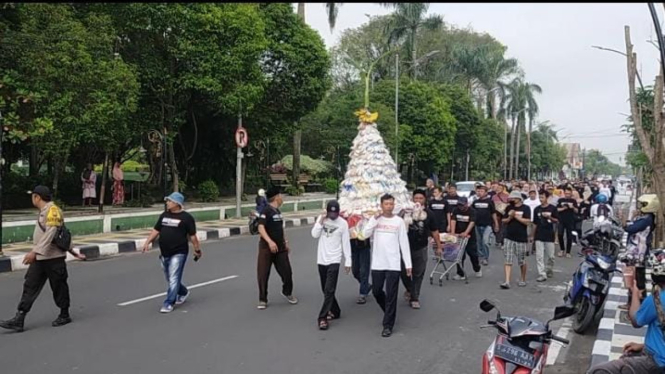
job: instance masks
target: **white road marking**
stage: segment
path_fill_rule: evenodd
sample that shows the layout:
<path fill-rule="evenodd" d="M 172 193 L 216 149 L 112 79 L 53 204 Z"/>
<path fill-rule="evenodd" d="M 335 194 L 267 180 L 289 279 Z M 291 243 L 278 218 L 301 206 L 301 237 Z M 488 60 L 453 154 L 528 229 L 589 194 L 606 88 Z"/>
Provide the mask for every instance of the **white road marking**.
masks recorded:
<path fill-rule="evenodd" d="M 234 275 L 226 277 L 217 279 L 201 283 L 189 286 L 186 287 L 189 289 L 193 289 L 213 284 L 217 283 L 236 278 L 239 276 L 237 275 Z M 166 296 L 166 292 L 157 294 L 146 297 L 117 304 L 119 306 L 127 306 L 131 305 L 145 301 L 161 297 Z"/>
<path fill-rule="evenodd" d="M 563 344 L 559 342 L 552 341 L 550 346 L 546 364 L 546 366 L 550 366 L 555 364 L 558 357 L 563 346 Z M 563 322 L 557 333 L 555 335 L 562 338 L 567 339 L 569 334 L 572 327 L 572 321 L 570 318 L 566 318 Z"/>

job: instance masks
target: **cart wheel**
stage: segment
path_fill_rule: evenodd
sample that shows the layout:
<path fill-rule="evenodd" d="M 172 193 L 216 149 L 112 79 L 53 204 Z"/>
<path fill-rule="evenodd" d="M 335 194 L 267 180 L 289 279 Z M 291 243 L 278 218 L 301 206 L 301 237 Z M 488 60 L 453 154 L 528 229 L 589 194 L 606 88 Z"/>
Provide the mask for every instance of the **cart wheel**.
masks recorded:
<path fill-rule="evenodd" d="M 433 277 L 430 277 L 430 284 L 433 285 Z"/>
<path fill-rule="evenodd" d="M 450 280 L 449 277 L 449 275 L 445 275 L 447 276 L 445 277 L 447 281 Z"/>
<path fill-rule="evenodd" d="M 443 282 L 441 278 L 439 281 L 439 286 L 442 287 L 443 286 Z"/>

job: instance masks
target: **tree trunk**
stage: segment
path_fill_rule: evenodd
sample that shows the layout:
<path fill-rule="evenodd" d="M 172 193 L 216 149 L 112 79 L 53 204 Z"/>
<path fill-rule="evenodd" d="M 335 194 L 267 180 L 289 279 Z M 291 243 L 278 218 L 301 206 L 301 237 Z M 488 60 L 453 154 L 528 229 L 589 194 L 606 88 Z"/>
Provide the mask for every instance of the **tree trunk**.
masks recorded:
<path fill-rule="evenodd" d="M 510 157 L 508 161 L 509 161 L 509 170 L 508 179 L 512 180 L 513 178 L 513 170 L 514 162 L 513 164 L 514 157 L 515 145 L 516 123 L 516 119 L 512 118 L 511 136 L 510 139 Z"/>
<path fill-rule="evenodd" d="M 496 113 L 495 109 L 496 103 L 496 99 L 495 92 L 491 90 L 489 90 L 487 95 L 487 99 L 488 107 L 487 109 L 488 117 L 492 119 L 496 119 Z"/>
<path fill-rule="evenodd" d="M 520 177 L 519 169 L 520 163 L 520 150 L 521 146 L 520 142 L 521 138 L 521 130 L 524 125 L 523 122 L 523 118 L 519 117 L 516 131 L 517 131 L 515 151 L 515 179 L 519 179 Z"/>
<path fill-rule="evenodd" d="M 104 163 L 102 169 L 102 179 L 99 199 L 98 206 L 98 211 L 99 213 L 103 213 L 104 202 L 105 198 L 106 187 L 108 172 L 109 155 L 108 152 L 105 152 L 105 156 Z"/>
<path fill-rule="evenodd" d="M 179 192 L 179 181 L 177 163 L 176 165 L 175 159 L 174 146 L 173 142 L 167 142 L 167 148 L 168 154 L 167 156 L 169 160 L 169 165 L 171 166 L 172 184 L 172 192 Z"/>
<path fill-rule="evenodd" d="M 415 81 L 417 78 L 417 55 L 416 40 L 417 28 L 412 28 L 411 31 L 411 43 L 412 51 L 411 49 L 412 63 L 412 79 Z"/>
<path fill-rule="evenodd" d="M 29 177 L 34 177 L 38 175 L 39 173 L 39 163 L 38 161 L 39 155 L 37 147 L 35 144 L 31 144 L 30 147 L 29 171 Z"/>
<path fill-rule="evenodd" d="M 533 124 L 533 120 L 531 117 L 529 120 L 529 128 L 527 134 L 527 156 L 528 162 L 527 179 L 530 183 L 531 181 L 531 135 Z"/>

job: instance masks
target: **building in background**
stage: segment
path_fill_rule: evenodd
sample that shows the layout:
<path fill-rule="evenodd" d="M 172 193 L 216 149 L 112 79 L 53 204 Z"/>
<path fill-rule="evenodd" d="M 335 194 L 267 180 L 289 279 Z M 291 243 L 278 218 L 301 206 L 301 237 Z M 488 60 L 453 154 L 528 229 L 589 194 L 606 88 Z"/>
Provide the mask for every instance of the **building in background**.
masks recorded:
<path fill-rule="evenodd" d="M 566 161 L 562 169 L 567 179 L 572 179 L 580 177 L 583 169 L 583 154 L 580 143 L 562 143 L 567 152 Z"/>

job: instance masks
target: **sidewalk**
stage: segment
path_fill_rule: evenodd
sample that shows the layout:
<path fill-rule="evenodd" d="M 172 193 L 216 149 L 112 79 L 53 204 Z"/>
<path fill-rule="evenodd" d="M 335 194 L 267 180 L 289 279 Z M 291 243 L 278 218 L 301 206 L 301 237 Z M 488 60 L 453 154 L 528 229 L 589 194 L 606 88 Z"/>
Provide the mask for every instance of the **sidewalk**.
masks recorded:
<path fill-rule="evenodd" d="M 16 210 L 3 210 L 3 223 L 8 222 L 34 220 L 36 216 L 36 209 L 18 209 Z M 66 206 L 63 211 L 66 218 L 70 218 L 99 215 L 97 206 L 89 207 L 78 206 Z M 163 208 L 163 203 L 158 203 L 147 208 L 104 206 L 104 214 L 139 213 Z M 236 201 L 234 197 L 224 197 L 215 202 L 209 203 L 194 202 L 190 203 L 186 203 L 187 209 L 196 208 L 203 208 L 217 206 L 235 206 Z M 300 196 L 296 196 L 284 195 L 284 202 L 286 203 L 311 199 L 330 199 L 334 198 L 335 194 L 317 193 L 306 193 Z M 249 197 L 247 201 L 242 201 L 242 205 L 254 204 L 254 197 Z"/>
<path fill-rule="evenodd" d="M 74 251 L 84 254 L 88 259 L 93 260 L 102 257 L 116 255 L 122 253 L 133 252 L 141 250 L 151 230 L 149 228 L 101 234 L 74 237 Z M 202 241 L 215 240 L 249 233 L 248 218 L 245 218 L 213 221 L 197 222 L 197 237 Z M 21 270 L 28 267 L 22 264 L 23 256 L 32 249 L 30 243 L 17 243 L 13 244 L 3 245 L 4 257 L 0 257 L 0 273 Z M 308 210 L 300 212 L 283 213 L 285 219 L 284 223 L 285 227 L 303 226 L 313 224 L 316 218 L 322 211 L 316 210 Z M 72 255 L 67 254 L 67 261 L 76 260 Z M 157 243 L 153 243 L 153 248 L 157 248 Z"/>

